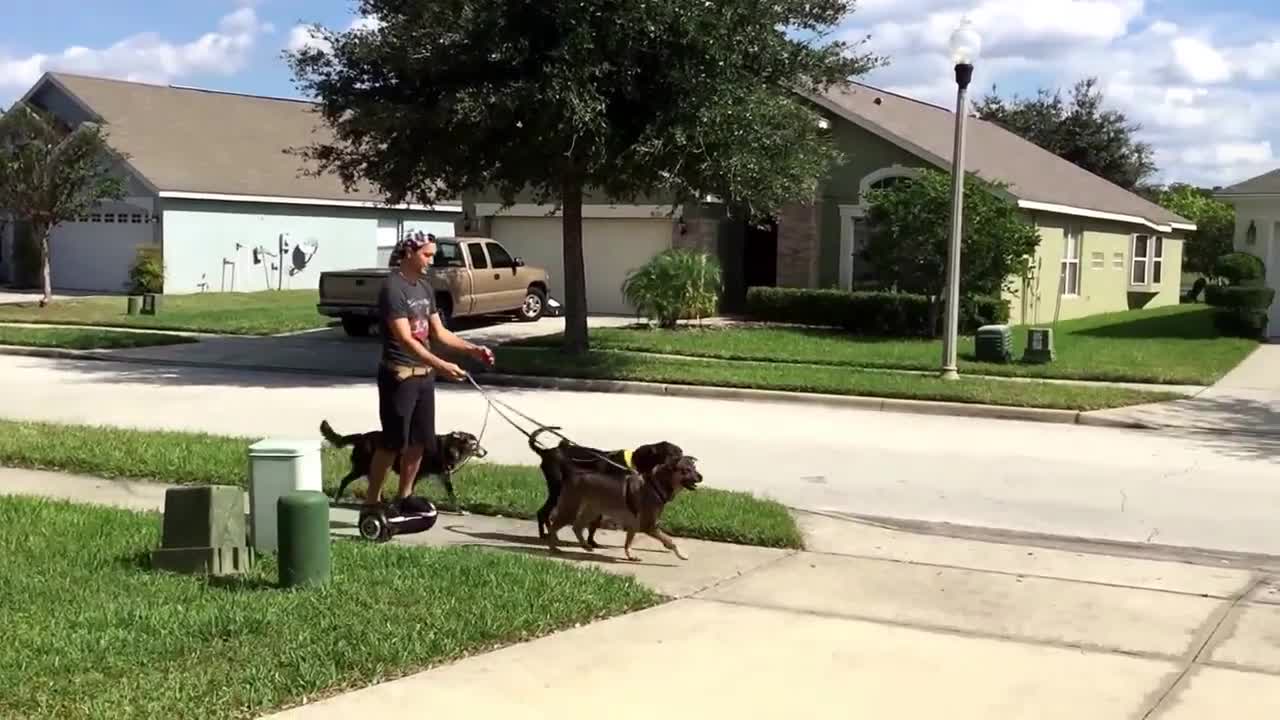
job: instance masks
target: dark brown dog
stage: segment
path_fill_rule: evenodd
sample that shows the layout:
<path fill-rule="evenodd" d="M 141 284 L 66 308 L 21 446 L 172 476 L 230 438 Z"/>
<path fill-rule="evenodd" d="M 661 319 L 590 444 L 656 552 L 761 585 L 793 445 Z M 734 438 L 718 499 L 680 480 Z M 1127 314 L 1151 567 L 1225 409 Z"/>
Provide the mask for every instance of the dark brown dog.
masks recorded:
<path fill-rule="evenodd" d="M 415 489 L 419 480 L 429 475 L 435 475 L 439 477 L 453 507 L 461 513 L 450 475 L 465 461 L 473 457 L 483 458 L 487 453 L 473 434 L 457 431 L 436 436 L 437 454 L 424 456 L 413 485 Z M 340 483 L 334 495 L 335 500 L 341 497 L 349 484 L 359 478 L 368 476 L 375 451 L 380 444 L 381 430 L 348 435 L 339 435 L 325 419 L 320 426 L 320 431 L 329 443 L 340 448 L 351 446 L 350 470 Z M 397 453 L 391 467 L 392 473 L 398 473 L 401 453 Z"/>
<path fill-rule="evenodd" d="M 540 458 L 540 468 L 546 482 L 548 496 L 536 515 L 539 537 L 546 537 L 550 516 L 560 497 L 565 478 L 580 472 L 590 471 L 612 475 L 620 484 L 629 472 L 623 468 L 630 468 L 646 477 L 659 465 L 683 457 L 683 450 L 678 446 L 666 441 L 641 445 L 631 452 L 628 466 L 628 453 L 623 450 L 603 450 L 572 444 L 562 439 L 558 446 L 543 448 L 537 445 L 538 436 L 549 429 L 540 428 L 529 437 L 529 446 Z M 590 527 L 588 543 L 594 547 L 599 548 L 594 535 L 601 525 L 598 521 Z"/>
<path fill-rule="evenodd" d="M 682 560 L 689 558 L 669 536 L 656 526 L 665 507 L 682 490 L 695 491 L 703 479 L 696 467 L 696 460 L 688 455 L 659 464 L 647 477 L 637 473 L 629 473 L 620 483 L 616 474 L 589 470 L 581 471 L 566 479 L 560 499 L 550 518 L 548 540 L 550 551 L 558 552 L 558 532 L 564 525 L 572 523 L 574 533 L 582 547 L 589 552 L 594 549 L 583 534 L 583 529 L 607 517 L 617 522 L 627 532 L 623 551 L 628 560 L 638 561 L 631 548 L 636 534 L 642 532 L 652 537 Z"/>

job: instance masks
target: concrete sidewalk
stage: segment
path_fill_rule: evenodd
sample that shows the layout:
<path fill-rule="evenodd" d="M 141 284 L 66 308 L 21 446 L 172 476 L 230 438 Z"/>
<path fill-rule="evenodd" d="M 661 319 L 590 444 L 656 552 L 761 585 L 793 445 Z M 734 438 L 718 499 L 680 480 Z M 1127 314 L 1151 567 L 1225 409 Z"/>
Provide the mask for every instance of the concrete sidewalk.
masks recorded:
<path fill-rule="evenodd" d="M 1152 428 L 1205 431 L 1280 436 L 1280 344 L 1263 344 L 1217 383 L 1193 397 L 1166 402 L 1085 413 L 1081 419 L 1082 424 L 1098 421 Z"/>
<path fill-rule="evenodd" d="M 1215 717 L 1271 719 L 1280 705 L 1280 583 L 1272 573 L 1277 564 L 1173 562 L 918 534 L 821 515 L 802 514 L 809 550 L 799 553 L 690 542 L 691 560 L 684 564 L 650 546 L 641 565 L 570 557 L 611 571 L 628 572 L 678 598 L 657 608 L 581 627 L 271 715 L 281 720 L 318 720 L 322 718 L 450 716 L 561 718 L 603 708 L 617 718 L 824 717 L 991 719 L 1021 718 L 1186 720 Z M 164 487 L 16 470 L 0 471 L 0 493 L 31 493 L 139 508 L 156 508 Z M 444 516 L 436 530 L 417 537 L 426 542 L 475 542 L 536 554 L 531 524 L 492 518 Z M 616 542 L 618 533 L 603 533 L 605 543 Z"/>

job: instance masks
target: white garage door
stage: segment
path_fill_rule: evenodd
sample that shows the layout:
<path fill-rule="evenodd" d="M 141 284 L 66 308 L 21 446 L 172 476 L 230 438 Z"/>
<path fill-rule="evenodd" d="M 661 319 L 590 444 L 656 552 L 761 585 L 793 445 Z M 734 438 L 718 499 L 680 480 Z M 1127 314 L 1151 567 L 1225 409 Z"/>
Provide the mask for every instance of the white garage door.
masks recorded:
<path fill-rule="evenodd" d="M 146 245 L 152 242 L 154 226 L 146 221 L 146 215 L 140 212 L 132 213 L 98 213 L 87 217 L 84 222 L 70 222 L 59 225 L 50 236 L 50 265 L 52 286 L 57 289 L 102 292 L 121 292 L 128 287 L 130 270 L 136 259 L 136 250 L 139 245 Z"/>
<path fill-rule="evenodd" d="M 594 314 L 634 315 L 634 310 L 623 298 L 621 287 L 628 274 L 671 245 L 672 222 L 669 218 L 653 219 L 640 218 L 598 219 L 583 219 L 585 269 L 588 312 Z M 551 273 L 551 292 L 558 300 L 564 301 L 564 284 L 562 234 L 562 217 L 496 217 L 493 224 L 492 235 L 514 255 L 523 258 L 528 264 L 542 267 Z"/>

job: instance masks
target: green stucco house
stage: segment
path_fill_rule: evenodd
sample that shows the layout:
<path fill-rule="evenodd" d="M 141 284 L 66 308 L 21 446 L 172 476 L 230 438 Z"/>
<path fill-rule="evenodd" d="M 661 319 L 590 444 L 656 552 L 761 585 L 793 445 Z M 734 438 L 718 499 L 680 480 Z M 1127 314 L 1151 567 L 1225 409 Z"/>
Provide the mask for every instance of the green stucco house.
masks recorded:
<path fill-rule="evenodd" d="M 1034 262 L 1039 271 L 1029 283 L 1008 294 L 1012 322 L 1044 322 L 1112 311 L 1179 303 L 1182 245 L 1194 224 L 989 122 L 972 118 L 967 124 L 967 170 L 984 179 L 1008 183 L 1011 196 L 1043 238 Z M 930 167 L 950 172 L 955 119 L 953 111 L 859 83 L 852 83 L 811 98 L 847 161 L 824 178 L 815 201 L 786 208 L 776 217 L 776 227 L 765 230 L 717 226 L 709 219 L 701 221 L 697 233 L 686 232 L 683 244 L 716 250 L 725 266 L 731 304 L 751 285 L 855 289 L 864 275 L 858 253 L 867 234 L 865 194 Z"/>

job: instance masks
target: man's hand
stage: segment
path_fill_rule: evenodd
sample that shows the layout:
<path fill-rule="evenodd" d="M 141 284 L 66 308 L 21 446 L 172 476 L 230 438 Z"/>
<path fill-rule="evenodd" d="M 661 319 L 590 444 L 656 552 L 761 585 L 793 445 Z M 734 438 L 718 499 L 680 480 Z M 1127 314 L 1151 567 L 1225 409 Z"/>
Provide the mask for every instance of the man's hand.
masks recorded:
<path fill-rule="evenodd" d="M 453 381 L 460 381 L 466 378 L 467 372 L 456 364 L 446 361 L 442 361 L 437 367 L 438 372 L 442 378 Z"/>
<path fill-rule="evenodd" d="M 470 349 L 470 353 L 475 359 L 489 367 L 493 367 L 495 363 L 494 354 L 490 348 L 480 345 L 475 345 Z"/>

